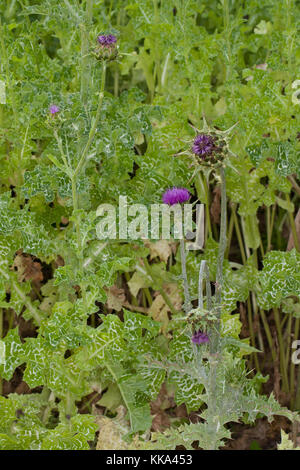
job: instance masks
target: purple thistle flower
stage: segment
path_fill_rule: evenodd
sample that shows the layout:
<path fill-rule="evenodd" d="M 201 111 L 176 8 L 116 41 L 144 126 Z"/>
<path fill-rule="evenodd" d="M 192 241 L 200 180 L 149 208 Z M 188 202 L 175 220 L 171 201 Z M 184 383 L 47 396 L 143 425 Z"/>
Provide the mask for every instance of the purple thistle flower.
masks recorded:
<path fill-rule="evenodd" d="M 192 342 L 195 344 L 204 344 L 209 342 L 209 338 L 207 334 L 199 330 L 199 331 L 194 333 L 192 337 Z"/>
<path fill-rule="evenodd" d="M 114 46 L 117 41 L 117 40 L 116 36 L 115 36 L 111 34 L 107 35 L 99 35 L 97 38 L 98 43 L 104 47 L 110 47 Z"/>
<path fill-rule="evenodd" d="M 50 114 L 54 115 L 60 111 L 60 109 L 56 104 L 55 106 L 54 104 L 50 106 L 49 110 Z"/>
<path fill-rule="evenodd" d="M 194 140 L 194 143 L 192 149 L 193 153 L 194 153 L 199 156 L 203 159 L 208 155 L 210 155 L 216 148 L 214 139 L 212 136 L 205 134 L 198 134 Z"/>
<path fill-rule="evenodd" d="M 185 188 L 175 187 L 169 189 L 164 193 L 162 197 L 163 203 L 167 204 L 172 205 L 179 203 L 183 203 L 187 201 L 190 197 L 191 196 L 189 191 Z"/>

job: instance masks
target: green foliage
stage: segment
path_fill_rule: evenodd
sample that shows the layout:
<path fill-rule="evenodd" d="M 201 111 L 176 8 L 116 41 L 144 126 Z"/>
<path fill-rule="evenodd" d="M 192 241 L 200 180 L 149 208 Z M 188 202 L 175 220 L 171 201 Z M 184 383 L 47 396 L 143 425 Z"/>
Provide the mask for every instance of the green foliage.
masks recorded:
<path fill-rule="evenodd" d="M 277 449 L 280 450 L 300 450 L 300 448 L 298 447 L 294 447 L 293 441 L 289 439 L 289 437 L 282 429 L 281 432 L 281 443 L 277 445 Z"/>
<path fill-rule="evenodd" d="M 93 416 L 83 415 L 74 416 L 69 423 L 61 423 L 53 430 L 45 428 L 41 418 L 41 406 L 45 407 L 46 403 L 39 394 L 27 395 L 23 395 L 11 394 L 9 399 L 0 396 L 1 407 L 0 436 L 1 450 L 85 450 L 89 449 L 87 441 L 94 439 L 94 434 L 97 428 Z"/>
<path fill-rule="evenodd" d="M 258 277 L 259 284 L 260 286 L 258 300 L 262 307 L 268 309 L 272 307 L 279 307 L 282 301 L 290 296 L 300 296 L 300 255 L 294 250 L 286 253 L 278 251 L 271 251 L 264 259 L 264 266 Z"/>

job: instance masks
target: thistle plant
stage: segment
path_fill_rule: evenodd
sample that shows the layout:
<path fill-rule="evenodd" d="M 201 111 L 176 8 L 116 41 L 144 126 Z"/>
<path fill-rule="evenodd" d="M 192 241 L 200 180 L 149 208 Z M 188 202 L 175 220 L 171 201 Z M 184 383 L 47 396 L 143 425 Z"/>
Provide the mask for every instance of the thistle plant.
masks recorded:
<path fill-rule="evenodd" d="M 176 429 L 169 430 L 163 434 L 154 433 L 150 443 L 144 445 L 146 449 L 158 446 L 171 449 L 176 445 L 183 445 L 189 449 L 193 441 L 198 441 L 200 448 L 212 450 L 219 449 L 230 435 L 225 426 L 227 422 L 241 420 L 246 413 L 250 421 L 260 412 L 267 415 L 269 420 L 275 412 L 292 418 L 288 411 L 280 408 L 272 396 L 269 401 L 256 394 L 244 368 L 244 362 L 234 356 L 234 347 L 246 348 L 248 353 L 256 350 L 235 338 L 222 332 L 222 291 L 224 279 L 224 261 L 227 238 L 227 206 L 225 168 L 230 152 L 228 146 L 228 136 L 230 131 L 217 133 L 209 131 L 205 122 L 206 133 L 198 133 L 194 141 L 192 152 L 197 156 L 196 165 L 209 165 L 214 172 L 219 172 L 221 187 L 221 212 L 219 245 L 216 266 L 215 294 L 212 298 L 209 263 L 202 259 L 199 270 L 198 291 L 198 309 L 192 309 L 187 278 L 184 245 L 181 240 L 181 259 L 184 287 L 186 316 L 178 320 L 183 324 L 192 321 L 194 326 L 188 328 L 185 345 L 181 333 L 173 340 L 176 364 L 167 361 L 163 362 L 170 375 L 181 375 L 180 393 L 184 395 L 184 388 L 193 385 L 197 407 L 203 401 L 207 407 L 198 416 L 205 420 L 196 424 L 184 425 Z M 206 282 L 206 294 L 205 305 L 203 298 L 203 282 L 204 278 Z M 183 367 L 179 352 L 188 359 Z M 178 200 L 173 203 L 179 202 L 180 197 L 177 193 Z M 171 357 L 174 361 L 174 356 L 171 351 Z"/>

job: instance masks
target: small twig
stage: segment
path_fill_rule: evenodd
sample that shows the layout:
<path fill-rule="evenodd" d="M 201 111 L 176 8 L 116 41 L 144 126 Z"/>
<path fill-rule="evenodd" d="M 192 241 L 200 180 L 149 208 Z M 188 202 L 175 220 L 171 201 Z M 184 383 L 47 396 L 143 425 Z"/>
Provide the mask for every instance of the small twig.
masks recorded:
<path fill-rule="evenodd" d="M 140 307 L 141 306 L 136 306 L 131 304 L 127 301 L 125 301 L 121 304 L 125 307 L 130 310 L 134 312 L 139 312 L 143 313 L 148 314 L 149 310 L 148 308 Z"/>

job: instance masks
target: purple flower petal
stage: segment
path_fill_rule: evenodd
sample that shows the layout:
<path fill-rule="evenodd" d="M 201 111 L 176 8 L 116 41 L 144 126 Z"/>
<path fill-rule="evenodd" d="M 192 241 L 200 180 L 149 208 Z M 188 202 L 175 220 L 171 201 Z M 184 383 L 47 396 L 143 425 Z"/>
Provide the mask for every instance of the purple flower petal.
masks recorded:
<path fill-rule="evenodd" d="M 50 114 L 54 115 L 55 114 L 59 112 L 60 110 L 58 106 L 56 105 L 51 105 L 49 109 Z"/>
<path fill-rule="evenodd" d="M 102 46 L 107 47 L 114 45 L 117 41 L 117 40 L 116 36 L 115 36 L 111 34 L 107 35 L 99 35 L 97 38 L 97 40 Z"/>
<path fill-rule="evenodd" d="M 202 344 L 207 343 L 209 342 L 209 338 L 207 334 L 199 330 L 199 331 L 194 333 L 192 337 L 192 342 L 195 344 Z"/>
<path fill-rule="evenodd" d="M 163 203 L 167 204 L 172 205 L 179 203 L 183 203 L 189 200 L 190 196 L 191 196 L 189 191 L 185 188 L 175 187 L 169 189 L 164 193 L 162 197 Z"/>
<path fill-rule="evenodd" d="M 199 156 L 203 159 L 208 155 L 210 155 L 215 149 L 215 144 L 214 139 L 212 136 L 204 134 L 198 134 L 194 140 L 194 141 L 192 149 L 193 153 L 194 153 Z"/>

